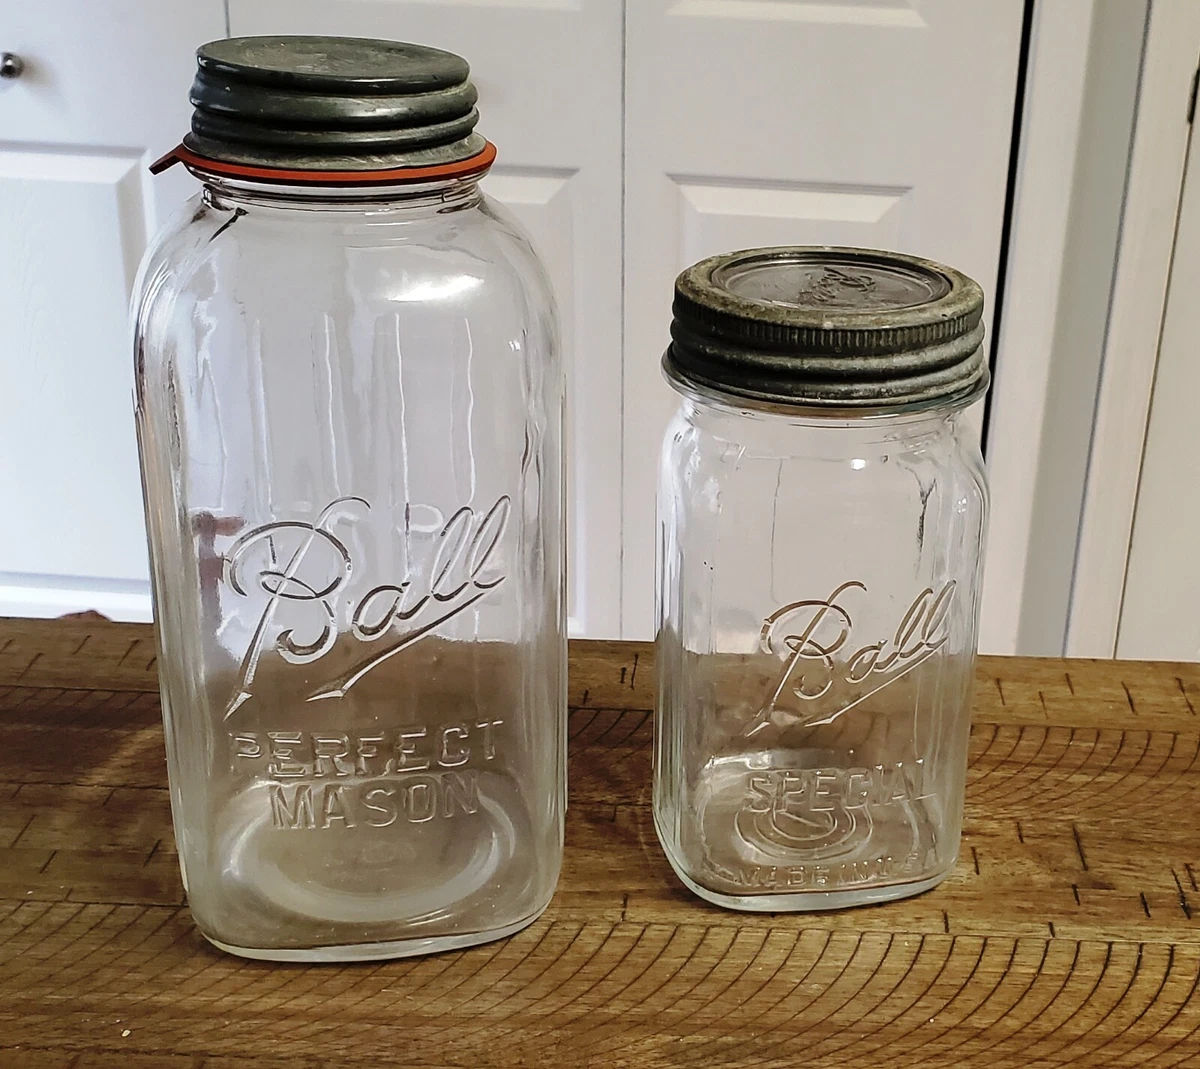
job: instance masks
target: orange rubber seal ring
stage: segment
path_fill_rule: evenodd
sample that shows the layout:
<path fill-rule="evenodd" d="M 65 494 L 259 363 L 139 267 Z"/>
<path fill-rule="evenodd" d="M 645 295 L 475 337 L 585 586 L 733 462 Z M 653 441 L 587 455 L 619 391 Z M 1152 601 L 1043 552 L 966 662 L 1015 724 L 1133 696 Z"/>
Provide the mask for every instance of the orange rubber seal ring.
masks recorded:
<path fill-rule="evenodd" d="M 490 142 L 486 142 L 484 150 L 467 159 L 437 166 L 398 168 L 383 170 L 337 171 L 296 170 L 261 167 L 216 160 L 196 154 L 181 144 L 152 164 L 149 169 L 152 174 L 158 174 L 179 162 L 204 173 L 288 184 L 343 185 L 350 186 L 405 183 L 468 176 L 485 172 L 495 160 L 497 148 Z"/>

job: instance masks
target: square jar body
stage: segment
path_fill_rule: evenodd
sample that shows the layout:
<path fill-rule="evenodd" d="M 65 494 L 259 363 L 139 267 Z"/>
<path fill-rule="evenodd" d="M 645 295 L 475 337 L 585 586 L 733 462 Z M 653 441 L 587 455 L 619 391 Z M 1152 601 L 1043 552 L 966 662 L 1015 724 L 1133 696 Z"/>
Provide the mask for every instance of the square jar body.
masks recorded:
<path fill-rule="evenodd" d="M 686 394 L 664 442 L 658 512 L 658 704 L 655 727 L 654 812 L 659 838 L 676 873 L 697 895 L 728 908 L 774 911 L 840 908 L 917 894 L 941 881 L 955 863 L 961 829 L 987 490 L 976 438 L 957 409 L 864 418 L 799 415 Z"/>

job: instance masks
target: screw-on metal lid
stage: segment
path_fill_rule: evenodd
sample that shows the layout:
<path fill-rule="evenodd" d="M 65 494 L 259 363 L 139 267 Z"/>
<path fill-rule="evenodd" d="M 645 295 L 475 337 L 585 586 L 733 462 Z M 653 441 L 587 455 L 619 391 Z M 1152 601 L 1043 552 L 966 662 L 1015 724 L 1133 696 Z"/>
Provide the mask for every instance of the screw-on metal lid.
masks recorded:
<path fill-rule="evenodd" d="M 204 44 L 197 52 L 198 72 L 189 98 L 195 109 L 185 147 L 205 158 L 234 163 L 295 170 L 382 169 L 429 166 L 467 160 L 483 151 L 487 142 L 475 132 L 477 92 L 468 79 L 469 64 L 457 55 L 427 46 L 372 39 L 304 36 L 266 36 L 224 39 Z"/>
<path fill-rule="evenodd" d="M 864 249 L 798 246 L 751 249 L 710 257 L 685 270 L 676 281 L 671 345 L 663 358 L 668 375 L 684 384 L 775 404 L 823 408 L 890 409 L 964 403 L 986 390 L 989 373 L 983 347 L 983 294 L 977 283 L 954 269 L 918 257 Z"/>

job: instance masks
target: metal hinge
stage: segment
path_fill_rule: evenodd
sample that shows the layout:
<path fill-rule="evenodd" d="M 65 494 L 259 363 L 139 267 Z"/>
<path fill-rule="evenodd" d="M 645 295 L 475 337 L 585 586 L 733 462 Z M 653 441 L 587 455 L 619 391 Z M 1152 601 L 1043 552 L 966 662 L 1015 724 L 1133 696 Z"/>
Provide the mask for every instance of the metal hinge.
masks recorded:
<path fill-rule="evenodd" d="M 1200 86 L 1200 69 L 1197 69 L 1193 77 L 1190 94 L 1187 116 L 1188 123 L 1192 124 L 1194 119 L 1196 108 L 1198 86 Z"/>

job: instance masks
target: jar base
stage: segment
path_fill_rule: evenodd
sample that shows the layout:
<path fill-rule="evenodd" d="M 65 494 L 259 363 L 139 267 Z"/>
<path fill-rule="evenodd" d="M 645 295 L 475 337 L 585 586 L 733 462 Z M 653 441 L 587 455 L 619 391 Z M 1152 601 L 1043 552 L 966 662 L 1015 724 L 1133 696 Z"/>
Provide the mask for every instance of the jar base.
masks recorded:
<path fill-rule="evenodd" d="M 236 956 L 256 960 L 302 963 L 332 963 L 395 959 L 420 956 L 467 948 L 477 945 L 510 937 L 533 923 L 543 914 L 548 905 L 548 901 L 530 915 L 504 927 L 485 931 L 426 938 L 393 940 L 382 942 L 301 948 L 265 948 L 243 947 L 225 943 L 211 935 L 201 932 L 205 939 L 218 949 Z"/>
<path fill-rule="evenodd" d="M 716 906 L 735 911 L 769 913 L 800 912 L 824 912 L 882 903 L 919 895 L 935 887 L 949 875 L 952 865 L 930 877 L 917 881 L 867 887 L 861 889 L 825 892 L 790 892 L 777 894 L 727 895 L 705 888 L 685 873 L 670 855 L 669 851 L 664 850 L 672 869 L 683 884 L 698 897 Z"/>

